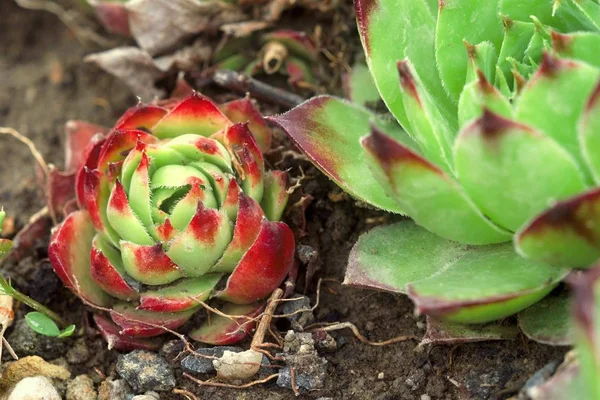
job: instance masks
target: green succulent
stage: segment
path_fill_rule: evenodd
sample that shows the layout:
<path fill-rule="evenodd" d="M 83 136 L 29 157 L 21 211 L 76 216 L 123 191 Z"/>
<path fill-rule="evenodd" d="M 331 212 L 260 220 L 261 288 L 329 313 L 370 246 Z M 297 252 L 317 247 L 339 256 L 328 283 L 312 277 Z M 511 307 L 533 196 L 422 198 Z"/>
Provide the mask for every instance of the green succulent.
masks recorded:
<path fill-rule="evenodd" d="M 573 268 L 586 268 L 600 257 L 600 5 L 597 0 L 489 0 L 360 0 L 355 0 L 357 22 L 367 62 L 382 99 L 402 128 L 362 108 L 332 97 L 317 97 L 272 120 L 283 128 L 316 165 L 351 195 L 384 210 L 409 216 L 413 220 L 376 228 L 361 238 L 351 253 L 345 283 L 409 294 L 420 312 L 462 323 L 483 323 L 519 312 L 545 297 Z"/>

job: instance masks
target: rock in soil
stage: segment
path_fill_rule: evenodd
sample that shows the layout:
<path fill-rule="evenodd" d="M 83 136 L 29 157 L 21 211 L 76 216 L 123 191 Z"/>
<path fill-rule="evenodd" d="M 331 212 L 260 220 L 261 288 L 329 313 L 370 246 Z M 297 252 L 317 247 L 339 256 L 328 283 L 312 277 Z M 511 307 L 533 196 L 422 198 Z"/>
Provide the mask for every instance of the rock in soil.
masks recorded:
<path fill-rule="evenodd" d="M 74 364 L 81 364 L 87 361 L 90 357 L 90 353 L 84 338 L 79 338 L 75 340 L 73 345 L 67 352 L 66 357 L 69 363 Z"/>
<path fill-rule="evenodd" d="M 330 334 L 323 330 L 317 330 L 311 334 L 315 344 L 315 347 L 319 352 L 324 353 L 331 353 L 337 351 L 337 342 Z"/>
<path fill-rule="evenodd" d="M 113 380 L 107 379 L 100 384 L 98 392 L 98 400 L 127 400 L 133 396 L 133 391 L 129 384 L 123 379 Z"/>
<path fill-rule="evenodd" d="M 279 309 L 280 314 L 290 315 L 284 318 L 290 323 L 291 328 L 297 331 L 302 331 L 305 326 L 311 323 L 314 319 L 313 313 L 311 309 L 310 299 L 304 295 L 293 293 L 290 298 L 298 298 L 298 300 L 283 302 Z M 307 311 L 300 311 L 305 310 Z"/>
<path fill-rule="evenodd" d="M 292 389 L 292 373 L 294 377 L 296 389 L 302 389 L 308 391 L 323 389 L 325 380 L 327 360 L 321 357 L 319 357 L 315 349 L 315 344 L 311 333 L 297 333 L 289 330 L 284 341 L 284 353 L 277 354 L 286 362 L 286 367 L 281 370 L 277 382 L 278 386 Z"/>
<path fill-rule="evenodd" d="M 160 397 L 157 392 L 149 391 L 144 394 L 140 395 L 137 395 L 131 398 L 131 400 L 160 400 Z"/>
<path fill-rule="evenodd" d="M 222 357 L 225 351 L 230 351 L 235 353 L 242 352 L 243 348 L 232 346 L 217 346 L 219 347 L 203 348 L 195 350 L 199 354 L 208 357 L 204 357 L 191 354 L 182 359 L 181 363 L 181 367 L 184 372 L 202 374 L 211 373 L 215 371 L 213 363 L 213 359 Z"/>
<path fill-rule="evenodd" d="M 13 362 L 5 363 L 0 380 L 0 388 L 6 388 L 13 385 L 18 382 L 27 377 L 42 376 L 53 379 L 66 380 L 70 378 L 70 372 L 63 367 L 54 365 L 47 362 L 40 357 L 36 356 L 29 356 Z"/>
<path fill-rule="evenodd" d="M 185 348 L 184 341 L 178 339 L 166 341 L 159 351 L 159 355 L 163 357 L 170 363 L 177 362 L 176 358 Z"/>
<path fill-rule="evenodd" d="M 53 385 L 51 380 L 49 378 L 42 376 L 37 376 L 33 377 L 27 377 L 18 382 L 6 400 L 62 400 L 61 397 Z"/>
<path fill-rule="evenodd" d="M 97 400 L 97 393 L 94 388 L 94 382 L 89 376 L 85 375 L 80 375 L 67 383 L 66 400 Z"/>
<path fill-rule="evenodd" d="M 12 331 L 7 339 L 16 354 L 20 357 L 36 355 L 48 360 L 54 359 L 64 355 L 67 350 L 68 340 L 51 337 L 38 334 L 29 327 L 24 319 L 21 319 L 16 322 Z"/>
<path fill-rule="evenodd" d="M 141 393 L 152 390 L 157 391 L 168 391 L 174 388 L 176 383 L 172 369 L 164 358 L 148 351 L 136 350 L 134 352 L 119 356 L 116 368 L 119 375 L 126 380 L 133 389 L 135 393 Z"/>

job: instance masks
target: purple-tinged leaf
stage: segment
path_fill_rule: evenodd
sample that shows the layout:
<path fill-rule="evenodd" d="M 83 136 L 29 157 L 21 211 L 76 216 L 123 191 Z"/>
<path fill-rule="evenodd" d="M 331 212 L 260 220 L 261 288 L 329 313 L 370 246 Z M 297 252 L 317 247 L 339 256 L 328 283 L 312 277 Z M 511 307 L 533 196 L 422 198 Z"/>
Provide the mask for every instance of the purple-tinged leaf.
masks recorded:
<path fill-rule="evenodd" d="M 213 345 L 228 345 L 236 343 L 248 337 L 254 329 L 256 325 L 256 321 L 250 320 L 260 314 L 264 307 L 264 303 L 261 302 L 247 305 L 227 304 L 220 310 L 225 314 L 233 317 L 229 318 L 216 314 L 211 314 L 210 319 L 206 321 L 199 327 L 189 332 L 188 336 L 194 340 Z M 244 316 L 248 318 L 233 318 L 236 316 Z"/>
<path fill-rule="evenodd" d="M 515 245 L 518 252 L 528 258 L 560 266 L 568 266 L 578 268 L 587 268 L 600 257 L 600 226 L 589 221 L 600 221 L 600 189 L 594 189 L 567 200 L 558 202 L 524 226 L 515 236 Z"/>
<path fill-rule="evenodd" d="M 316 166 L 347 192 L 359 199 L 384 210 L 401 213 L 401 208 L 384 191 L 381 186 L 374 178 L 369 169 L 365 167 L 367 160 L 359 142 L 360 138 L 369 133 L 371 124 L 374 124 L 391 136 L 412 148 L 417 148 L 413 141 L 395 124 L 383 121 L 367 110 L 333 97 L 322 96 L 311 99 L 283 115 L 268 118 L 280 126 L 294 141 L 301 151 L 305 153 Z"/>
<path fill-rule="evenodd" d="M 142 350 L 155 351 L 159 349 L 162 345 L 163 339 L 155 337 L 151 338 L 139 338 L 120 334 L 121 328 L 109 319 L 99 314 L 95 314 L 93 317 L 96 324 L 102 336 L 107 343 L 109 350 L 114 349 L 120 351 Z"/>

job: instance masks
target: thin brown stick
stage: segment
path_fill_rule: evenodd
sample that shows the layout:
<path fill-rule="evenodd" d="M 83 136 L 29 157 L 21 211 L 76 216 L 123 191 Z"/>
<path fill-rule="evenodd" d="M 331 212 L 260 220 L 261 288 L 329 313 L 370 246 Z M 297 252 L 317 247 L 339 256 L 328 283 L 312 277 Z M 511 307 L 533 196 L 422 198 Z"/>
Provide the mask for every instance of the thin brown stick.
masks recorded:
<path fill-rule="evenodd" d="M 375 342 L 369 340 L 363 336 L 355 325 L 349 322 L 343 322 L 341 323 L 336 323 L 322 327 L 318 327 L 312 330 L 313 331 L 323 330 L 324 331 L 332 331 L 344 329 L 350 329 L 353 333 L 357 339 L 363 343 L 373 346 L 384 346 L 392 344 L 409 340 L 421 340 L 417 337 L 412 335 L 406 335 L 398 336 L 394 338 L 387 340 L 383 341 Z"/>
<path fill-rule="evenodd" d="M 283 296 L 283 290 L 278 287 L 271 295 L 269 299 L 265 310 L 256 331 L 250 346 L 253 349 L 260 346 L 264 341 L 265 336 L 267 331 L 270 326 L 273 316 L 274 311 L 278 304 L 278 300 Z"/>
<path fill-rule="evenodd" d="M 292 367 L 290 367 L 291 386 L 292 389 L 296 397 L 300 396 L 300 394 L 297 388 L 296 387 L 296 376 L 295 369 Z"/>
<path fill-rule="evenodd" d="M 200 400 L 197 396 L 190 392 L 186 390 L 182 389 L 175 388 L 173 391 L 174 394 L 179 394 L 185 397 L 189 400 Z"/>
<path fill-rule="evenodd" d="M 183 376 L 202 386 L 210 386 L 228 388 L 241 389 L 245 389 L 250 387 L 268 382 L 278 377 L 280 375 L 277 373 L 269 376 L 265 378 L 260 380 L 256 380 L 245 384 L 239 385 L 230 384 L 218 382 L 207 381 L 203 381 L 192 376 L 187 373 L 183 373 Z"/>
<path fill-rule="evenodd" d="M 13 128 L 9 127 L 0 127 L 0 134 L 12 136 L 19 141 L 24 144 L 29 148 L 30 152 L 41 168 L 46 179 L 46 183 L 49 183 L 51 175 L 49 166 L 46 162 L 42 155 L 35 145 L 30 139 L 23 135 Z M 50 212 L 50 216 L 55 224 L 57 223 L 56 214 L 55 216 L 53 210 L 49 210 Z"/>
<path fill-rule="evenodd" d="M 218 85 L 223 87 L 243 94 L 248 93 L 253 97 L 289 108 L 294 107 L 302 103 L 305 99 L 295 94 L 267 84 L 251 77 L 245 74 L 229 70 L 218 70 L 214 72 L 213 81 Z"/>

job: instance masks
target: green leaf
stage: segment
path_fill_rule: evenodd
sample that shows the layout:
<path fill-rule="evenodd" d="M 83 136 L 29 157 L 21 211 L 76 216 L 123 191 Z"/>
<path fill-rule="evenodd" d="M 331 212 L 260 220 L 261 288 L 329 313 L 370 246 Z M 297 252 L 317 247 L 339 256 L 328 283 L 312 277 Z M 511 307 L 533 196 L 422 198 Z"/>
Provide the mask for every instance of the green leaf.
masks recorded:
<path fill-rule="evenodd" d="M 455 144 L 455 158 L 458 177 L 465 190 L 486 216 L 499 225 L 513 231 L 519 229 L 524 223 L 544 210 L 554 201 L 561 200 L 577 194 L 586 189 L 583 175 L 572 157 L 563 148 L 550 138 L 529 127 L 486 111 L 482 117 L 465 128 L 460 134 Z"/>
<path fill-rule="evenodd" d="M 596 188 L 565 201 L 558 202 L 524 226 L 515 236 L 515 242 L 516 250 L 525 257 L 560 266 L 567 265 L 574 268 L 587 268 L 600 258 L 600 225 L 592 222 L 600 220 L 600 189 Z"/>
<path fill-rule="evenodd" d="M 600 70 L 583 63 L 569 60 L 560 60 L 546 54 L 536 74 L 527 84 L 516 101 L 515 118 L 536 129 L 553 139 L 571 154 L 588 178 L 590 173 L 586 166 L 579 147 L 577 132 L 577 124 L 586 104 L 600 77 Z"/>
<path fill-rule="evenodd" d="M 375 125 L 392 137 L 414 150 L 418 147 L 394 121 L 386 121 L 365 109 L 333 97 L 321 96 L 312 99 L 284 114 L 269 119 L 282 127 L 314 164 L 344 190 L 359 199 L 387 211 L 402 213 L 401 208 L 385 192 L 374 178 L 367 166 L 367 159 L 360 145 L 360 138 L 369 133 L 371 124 Z"/>
<path fill-rule="evenodd" d="M 389 190 L 405 212 L 419 224 L 430 231 L 447 239 L 477 245 L 505 242 L 510 240 L 511 234 L 496 226 L 482 214 L 456 181 L 441 170 L 417 154 L 404 147 L 399 143 L 374 129 L 371 135 L 363 140 L 363 145 L 373 159 L 372 166 L 375 176 L 381 184 Z"/>
<path fill-rule="evenodd" d="M 600 135 L 597 133 L 600 132 L 600 81 L 589 99 L 586 105 L 584 113 L 581 117 L 579 123 L 579 139 L 583 155 L 591 171 L 595 181 L 598 185 L 600 182 Z"/>
<path fill-rule="evenodd" d="M 553 293 L 546 297 L 541 301 L 526 309 L 518 314 L 518 321 L 520 329 L 527 337 L 540 343 L 557 346 L 567 346 L 572 344 L 573 327 L 570 313 L 571 309 L 567 290 L 561 290 L 557 293 Z"/>
<path fill-rule="evenodd" d="M 55 337 L 59 336 L 61 332 L 55 322 L 50 318 L 44 314 L 37 312 L 31 312 L 25 315 L 25 319 L 27 324 L 31 329 L 37 333 L 47 336 Z"/>
<path fill-rule="evenodd" d="M 437 70 L 434 45 L 436 20 L 431 8 L 432 0 L 356 0 L 355 5 L 358 25 L 362 43 L 367 57 L 367 62 L 383 100 L 402 126 L 408 131 L 412 131 L 398 86 L 397 77 L 393 75 L 397 62 L 408 58 L 413 65 L 423 83 L 426 92 L 435 99 L 440 113 L 448 124 L 451 131 L 457 131 L 456 107 L 444 89 Z M 462 36 L 458 41 L 462 47 Z M 464 52 L 466 68 L 466 52 Z M 458 25 L 464 25 L 463 21 Z"/>
<path fill-rule="evenodd" d="M 472 43 L 491 42 L 496 49 L 500 49 L 503 38 L 503 28 L 498 13 L 498 6 L 499 0 L 487 0 L 484 6 L 480 0 L 444 0 L 441 4 L 438 14 L 435 45 L 436 51 L 436 59 L 440 75 L 444 85 L 454 102 L 457 102 L 465 84 L 468 54 L 463 49 L 463 40 Z"/>
<path fill-rule="evenodd" d="M 367 66 L 363 63 L 357 62 L 352 66 L 351 71 L 345 78 L 345 86 L 346 94 L 349 100 L 358 105 L 367 106 L 370 104 L 376 103 L 380 100 L 380 96 L 371 74 Z"/>
<path fill-rule="evenodd" d="M 420 346 L 428 344 L 455 344 L 497 340 L 513 340 L 518 336 L 519 330 L 515 324 L 506 325 L 501 322 L 494 322 L 482 325 L 472 324 L 468 325 L 455 323 L 438 319 L 427 317 L 427 329 L 425 335 L 421 341 Z"/>
<path fill-rule="evenodd" d="M 62 330 L 58 336 L 60 338 L 64 338 L 72 336 L 75 331 L 76 327 L 76 326 L 72 324 Z"/>
<path fill-rule="evenodd" d="M 568 271 L 542 263 L 522 258 L 515 253 L 511 244 L 493 245 L 472 247 L 445 240 L 417 226 L 409 220 L 395 224 L 376 228 L 361 237 L 352 250 L 344 284 L 408 294 L 416 303 L 417 311 L 456 322 L 465 323 L 484 323 L 505 317 L 520 311 L 540 300 L 565 276 Z"/>

